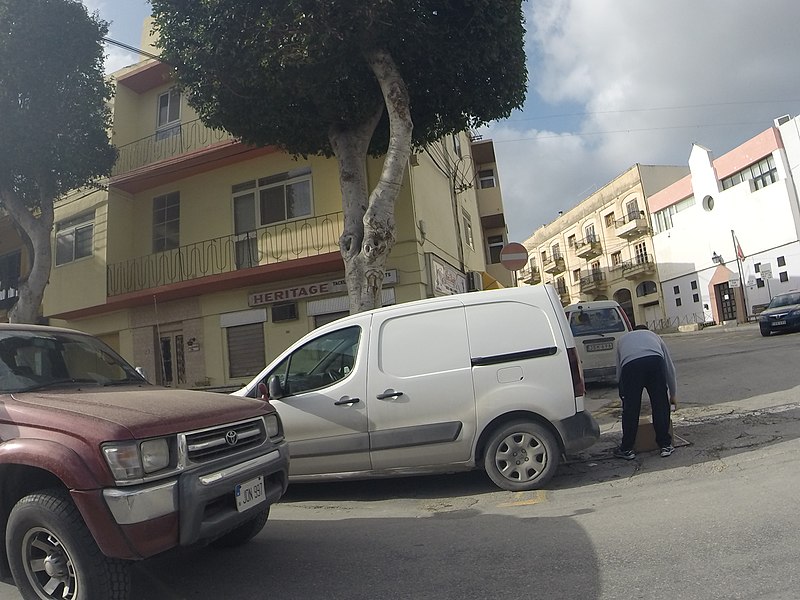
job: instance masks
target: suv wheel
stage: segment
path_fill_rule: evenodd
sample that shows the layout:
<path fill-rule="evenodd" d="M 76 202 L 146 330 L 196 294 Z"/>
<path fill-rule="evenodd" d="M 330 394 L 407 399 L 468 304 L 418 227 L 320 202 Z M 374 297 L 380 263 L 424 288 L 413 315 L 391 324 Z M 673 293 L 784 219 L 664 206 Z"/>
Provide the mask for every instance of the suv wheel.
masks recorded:
<path fill-rule="evenodd" d="M 69 600 L 126 600 L 130 592 L 130 576 L 127 562 L 104 557 L 85 525 L 79 512 L 66 491 L 57 488 L 28 495 L 17 502 L 7 519 L 6 550 L 14 580 L 24 600 L 64 599 Z"/>
<path fill-rule="evenodd" d="M 548 482 L 555 473 L 560 459 L 560 449 L 555 437 L 546 427 L 531 421 L 516 421 L 504 425 L 493 432 L 484 455 L 484 468 L 493 482 L 503 489 L 514 491 L 526 491 L 540 488 Z"/>

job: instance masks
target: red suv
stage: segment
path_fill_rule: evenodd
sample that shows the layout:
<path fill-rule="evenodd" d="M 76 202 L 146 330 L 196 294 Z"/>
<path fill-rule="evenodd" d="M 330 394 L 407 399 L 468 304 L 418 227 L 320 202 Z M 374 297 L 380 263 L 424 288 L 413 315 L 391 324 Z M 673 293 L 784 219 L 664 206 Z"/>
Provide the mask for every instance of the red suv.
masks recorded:
<path fill-rule="evenodd" d="M 129 596 L 128 564 L 178 546 L 205 542 L 218 546 L 239 545 L 254 537 L 266 523 L 271 505 L 281 497 L 287 488 L 288 453 L 280 417 L 266 401 L 152 386 L 106 344 L 80 332 L 50 327 L 0 324 L 0 522 L 4 530 L 5 554 L 0 553 L 0 575 L 12 575 L 24 599 L 38 600 L 52 598 L 76 600 L 123 599 Z"/>

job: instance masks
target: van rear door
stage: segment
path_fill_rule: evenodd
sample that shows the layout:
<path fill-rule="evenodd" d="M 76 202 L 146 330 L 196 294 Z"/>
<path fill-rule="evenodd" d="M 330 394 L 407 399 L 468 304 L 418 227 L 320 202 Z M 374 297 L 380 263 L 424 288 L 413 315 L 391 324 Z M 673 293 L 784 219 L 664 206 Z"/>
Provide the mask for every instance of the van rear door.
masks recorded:
<path fill-rule="evenodd" d="M 424 310 L 412 306 L 374 315 L 369 353 L 370 369 L 367 386 L 371 457 L 373 469 L 410 468 L 469 461 L 476 426 L 474 397 L 464 307 L 458 300 L 446 300 Z"/>

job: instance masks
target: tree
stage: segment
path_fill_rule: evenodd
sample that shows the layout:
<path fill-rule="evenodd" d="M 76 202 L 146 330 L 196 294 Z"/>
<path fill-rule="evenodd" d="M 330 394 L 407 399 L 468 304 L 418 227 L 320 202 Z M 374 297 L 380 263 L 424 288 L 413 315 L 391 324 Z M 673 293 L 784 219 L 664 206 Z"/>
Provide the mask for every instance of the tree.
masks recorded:
<path fill-rule="evenodd" d="M 8 315 L 11 322 L 35 322 L 39 318 L 41 302 L 51 269 L 51 238 L 55 201 L 68 191 L 82 187 L 109 173 L 116 159 L 116 152 L 109 140 L 111 86 L 104 80 L 102 38 L 107 34 L 107 25 L 88 13 L 78 0 L 0 0 L 0 152 L 0 205 L 8 213 L 28 249 L 30 271 L 20 279 L 18 300 Z"/>
<path fill-rule="evenodd" d="M 163 60 L 174 65 L 178 81 L 189 91 L 189 102 L 207 126 L 224 129 L 248 144 L 277 146 L 292 154 L 334 156 L 338 162 L 345 226 L 339 244 L 344 261 L 352 313 L 379 306 L 384 266 L 394 242 L 394 208 L 410 152 L 442 137 L 507 116 L 524 101 L 527 80 L 523 42 L 524 31 L 520 0 L 169 0 L 151 0 Z M 381 178 L 371 191 L 367 189 L 366 156 L 385 156 Z"/>

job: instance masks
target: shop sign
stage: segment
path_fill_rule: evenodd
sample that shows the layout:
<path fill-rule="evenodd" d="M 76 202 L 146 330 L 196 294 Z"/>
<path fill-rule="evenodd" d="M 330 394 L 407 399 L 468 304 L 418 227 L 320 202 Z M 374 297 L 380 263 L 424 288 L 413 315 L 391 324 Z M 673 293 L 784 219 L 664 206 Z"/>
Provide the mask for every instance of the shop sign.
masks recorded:
<path fill-rule="evenodd" d="M 248 303 L 251 307 L 280 302 L 286 302 L 299 300 L 322 295 L 347 292 L 347 288 L 345 278 L 331 281 L 320 282 L 267 291 L 258 292 L 250 294 L 248 298 Z M 384 278 L 384 285 L 397 284 L 397 270 L 385 271 Z"/>

